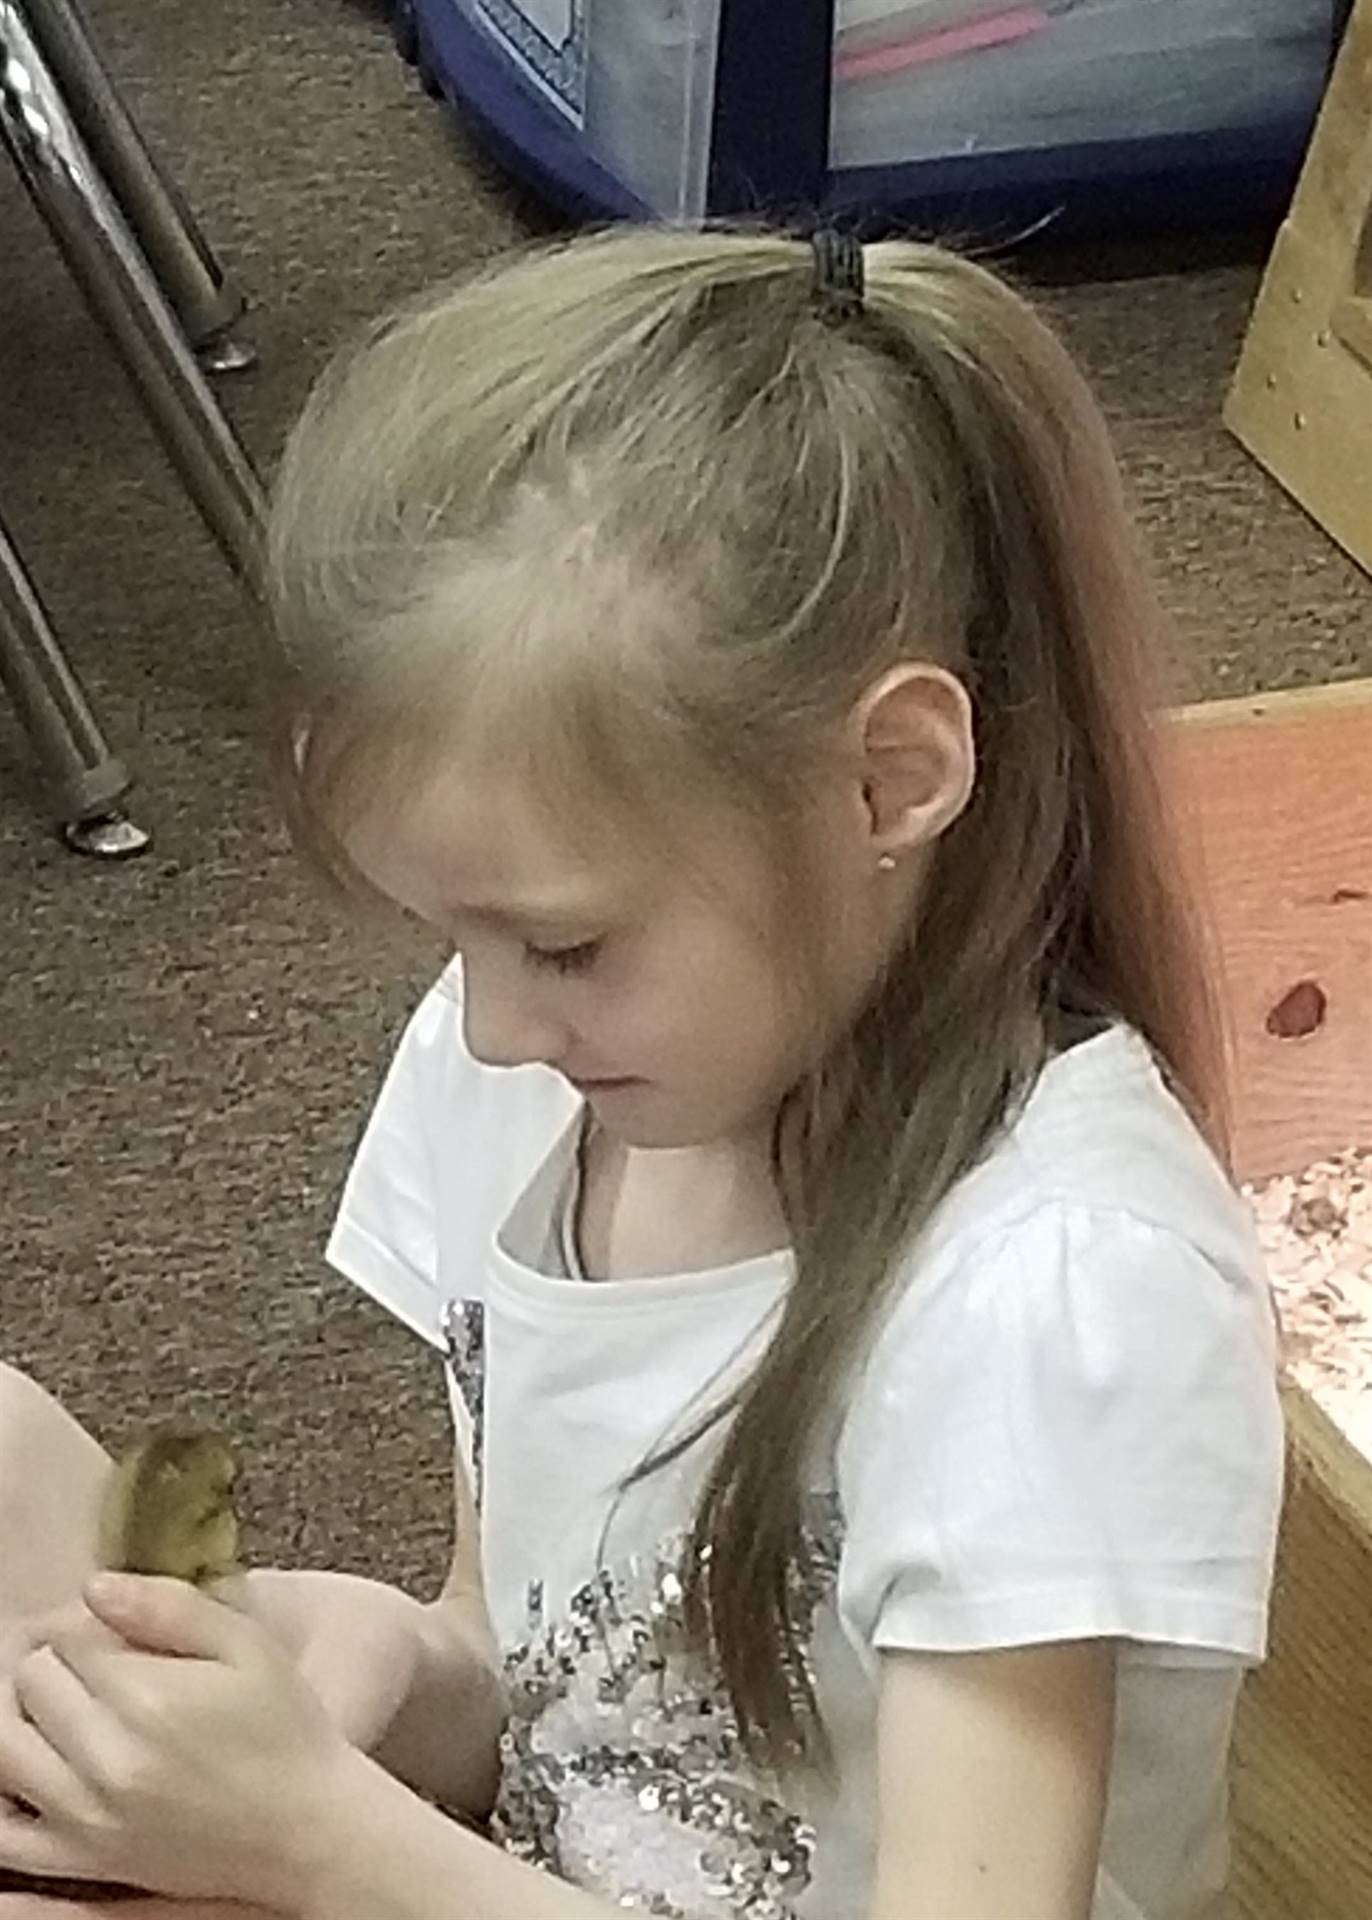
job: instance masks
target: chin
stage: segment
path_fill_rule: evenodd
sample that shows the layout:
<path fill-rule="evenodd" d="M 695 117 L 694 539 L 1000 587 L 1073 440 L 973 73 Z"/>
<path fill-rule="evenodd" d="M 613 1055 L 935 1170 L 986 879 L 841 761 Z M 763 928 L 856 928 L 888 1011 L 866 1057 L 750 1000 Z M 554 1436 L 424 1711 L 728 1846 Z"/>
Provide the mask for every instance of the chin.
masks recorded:
<path fill-rule="evenodd" d="M 627 1094 L 602 1105 L 591 1101 L 602 1130 L 625 1147 L 637 1150 L 679 1150 L 717 1145 L 737 1130 L 727 1115 L 673 1111 L 669 1101 L 649 1098 L 637 1106 Z"/>
<path fill-rule="evenodd" d="M 683 1149 L 708 1144 L 720 1136 L 702 1134 L 695 1130 L 672 1124 L 670 1119 L 653 1120 L 647 1118 L 630 1120 L 626 1117 L 612 1119 L 606 1116 L 599 1116 L 602 1129 L 624 1147 L 641 1151 Z"/>

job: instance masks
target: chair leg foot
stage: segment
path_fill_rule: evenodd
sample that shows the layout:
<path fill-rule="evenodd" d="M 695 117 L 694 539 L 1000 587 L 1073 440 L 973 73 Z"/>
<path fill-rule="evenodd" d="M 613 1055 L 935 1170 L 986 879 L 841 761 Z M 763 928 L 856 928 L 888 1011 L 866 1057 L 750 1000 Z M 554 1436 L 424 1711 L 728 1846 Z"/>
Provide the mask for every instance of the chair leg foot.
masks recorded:
<path fill-rule="evenodd" d="M 63 828 L 63 836 L 68 846 L 74 851 L 104 860 L 117 861 L 137 857 L 149 848 L 152 836 L 121 812 L 116 811 L 66 823 Z"/>
<path fill-rule="evenodd" d="M 204 372 L 219 375 L 247 371 L 256 365 L 258 358 L 257 350 L 253 345 L 229 330 L 209 340 L 195 350 L 197 359 Z"/>

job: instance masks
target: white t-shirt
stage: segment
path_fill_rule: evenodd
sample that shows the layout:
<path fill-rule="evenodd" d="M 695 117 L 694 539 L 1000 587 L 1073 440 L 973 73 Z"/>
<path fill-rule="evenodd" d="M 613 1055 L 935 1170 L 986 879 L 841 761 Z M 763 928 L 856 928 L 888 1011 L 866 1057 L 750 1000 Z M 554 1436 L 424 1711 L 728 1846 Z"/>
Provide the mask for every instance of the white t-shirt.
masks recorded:
<path fill-rule="evenodd" d="M 552 1225 L 574 1165 L 582 1112 L 578 1096 L 549 1069 L 487 1070 L 464 1050 L 455 969 L 426 997 L 408 1027 L 350 1173 L 329 1251 L 333 1263 L 445 1354 L 459 1439 L 480 1488 L 484 1579 L 512 1693 L 496 1831 L 510 1848 L 618 1905 L 704 1920 L 863 1920 L 875 1852 L 874 1715 L 881 1649 L 968 1650 L 1105 1636 L 1122 1642 L 1114 1760 L 1094 1920 L 1197 1920 L 1226 1876 L 1226 1755 L 1242 1669 L 1263 1658 L 1283 1466 L 1273 1313 L 1250 1218 L 1136 1035 L 1116 1026 L 1050 1062 L 1013 1126 L 945 1201 L 919 1244 L 814 1479 L 803 1608 L 813 1679 L 837 1760 L 836 1785 L 763 1779 L 744 1762 L 723 1690 L 681 1653 L 675 1557 L 716 1438 L 624 1493 L 620 1484 L 649 1451 L 728 1388 L 759 1350 L 791 1273 L 786 1254 L 674 1277 L 589 1282 L 566 1277 Z"/>

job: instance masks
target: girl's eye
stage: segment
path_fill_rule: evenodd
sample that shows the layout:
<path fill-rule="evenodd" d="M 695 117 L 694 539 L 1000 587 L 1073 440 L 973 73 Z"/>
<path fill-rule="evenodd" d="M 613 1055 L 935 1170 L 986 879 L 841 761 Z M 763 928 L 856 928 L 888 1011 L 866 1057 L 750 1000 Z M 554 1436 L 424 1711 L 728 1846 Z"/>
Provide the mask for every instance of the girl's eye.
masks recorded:
<path fill-rule="evenodd" d="M 532 964 L 561 974 L 576 974 L 587 970 L 595 961 L 601 950 L 603 943 L 599 938 L 558 949 L 548 949 L 527 945 L 526 952 Z"/>

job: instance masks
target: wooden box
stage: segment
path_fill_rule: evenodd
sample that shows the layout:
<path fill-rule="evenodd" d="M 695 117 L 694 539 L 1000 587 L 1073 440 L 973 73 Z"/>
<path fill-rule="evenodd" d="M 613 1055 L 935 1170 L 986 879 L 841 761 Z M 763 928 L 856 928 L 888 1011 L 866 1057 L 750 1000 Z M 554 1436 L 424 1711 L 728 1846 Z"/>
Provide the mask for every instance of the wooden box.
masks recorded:
<path fill-rule="evenodd" d="M 1302 175 L 1267 269 L 1223 418 L 1244 445 L 1354 558 L 1372 572 L 1372 0 L 1356 0 Z"/>
<path fill-rule="evenodd" d="M 1177 714 L 1183 797 L 1227 986 L 1238 1168 L 1245 1180 L 1294 1171 L 1351 1146 L 1372 1146 L 1372 680 L 1332 688 L 1187 708 Z M 1372 1466 L 1306 1394 L 1288 1391 L 1289 1475 L 1268 1662 L 1245 1683 L 1235 1745 L 1235 1863 L 1226 1920 L 1372 1920 Z"/>

